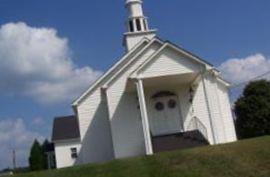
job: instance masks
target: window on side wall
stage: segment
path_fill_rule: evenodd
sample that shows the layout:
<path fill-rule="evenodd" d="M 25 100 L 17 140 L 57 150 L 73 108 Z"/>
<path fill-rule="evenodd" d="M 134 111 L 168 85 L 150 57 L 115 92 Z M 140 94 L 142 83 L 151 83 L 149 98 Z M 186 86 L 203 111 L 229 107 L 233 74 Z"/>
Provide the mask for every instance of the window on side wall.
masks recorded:
<path fill-rule="evenodd" d="M 77 152 L 77 148 L 71 148 L 71 156 L 74 160 L 75 159 L 78 157 Z"/>

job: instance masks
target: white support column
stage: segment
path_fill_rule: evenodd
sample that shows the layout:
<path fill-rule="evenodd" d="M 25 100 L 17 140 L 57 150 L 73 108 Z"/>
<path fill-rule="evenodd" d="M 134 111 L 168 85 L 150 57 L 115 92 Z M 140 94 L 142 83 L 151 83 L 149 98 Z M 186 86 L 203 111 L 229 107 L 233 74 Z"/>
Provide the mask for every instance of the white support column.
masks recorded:
<path fill-rule="evenodd" d="M 144 24 L 144 19 L 142 18 L 140 18 L 140 23 L 142 31 L 146 31 L 147 30 Z"/>
<path fill-rule="evenodd" d="M 137 91 L 138 95 L 140 108 L 142 121 L 145 144 L 146 152 L 147 155 L 151 155 L 153 154 L 153 150 L 152 146 L 150 130 L 149 125 L 147 110 L 144 91 L 143 85 L 143 81 L 140 79 L 139 78 L 136 82 Z"/>
<path fill-rule="evenodd" d="M 149 29 L 149 26 L 147 18 L 146 19 L 145 17 L 144 22 L 146 26 L 146 31 L 150 30 Z"/>
<path fill-rule="evenodd" d="M 136 19 L 132 19 L 134 32 L 138 32 L 136 21 Z"/>

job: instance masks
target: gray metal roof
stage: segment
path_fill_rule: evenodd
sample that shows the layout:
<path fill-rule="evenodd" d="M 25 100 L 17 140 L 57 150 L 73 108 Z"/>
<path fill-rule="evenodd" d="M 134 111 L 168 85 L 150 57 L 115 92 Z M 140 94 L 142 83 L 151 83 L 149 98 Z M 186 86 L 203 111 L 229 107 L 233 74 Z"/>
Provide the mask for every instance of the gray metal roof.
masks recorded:
<path fill-rule="evenodd" d="M 55 142 L 55 141 L 68 140 L 76 139 L 80 138 L 80 134 L 79 129 L 77 118 L 74 116 L 67 116 L 63 117 L 58 117 L 54 119 L 52 137 L 52 141 Z"/>

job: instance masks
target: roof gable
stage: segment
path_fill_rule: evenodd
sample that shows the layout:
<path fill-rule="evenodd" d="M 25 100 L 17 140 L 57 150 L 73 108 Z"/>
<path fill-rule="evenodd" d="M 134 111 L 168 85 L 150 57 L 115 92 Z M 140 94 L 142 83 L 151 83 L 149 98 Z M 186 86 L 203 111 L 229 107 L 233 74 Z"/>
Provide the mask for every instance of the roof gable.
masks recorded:
<path fill-rule="evenodd" d="M 173 74 L 174 70 L 180 73 L 182 72 L 184 73 L 193 72 L 197 72 L 200 70 L 201 66 L 204 66 L 209 68 L 213 68 L 214 67 L 210 64 L 201 59 L 187 51 L 180 48 L 180 47 L 176 46 L 169 42 L 165 42 L 163 46 L 158 50 L 150 57 L 139 67 L 135 70 L 134 70 L 130 76 L 131 78 L 142 77 L 152 77 L 155 75 L 169 74 Z M 170 68 L 169 70 L 167 69 Z"/>
<path fill-rule="evenodd" d="M 115 81 L 116 78 L 128 68 L 136 61 L 147 53 L 151 53 L 151 51 L 155 52 L 157 50 L 162 46 L 164 42 L 157 38 L 155 38 L 152 40 L 141 50 L 132 58 L 130 60 L 125 66 L 120 69 L 119 70 L 118 72 L 113 75 L 112 76 L 103 86 L 104 88 L 108 88 L 113 81 Z"/>
<path fill-rule="evenodd" d="M 145 67 L 152 60 L 162 52 L 162 50 L 168 47 L 183 55 L 192 60 L 204 65 L 209 68 L 213 68 L 213 66 L 204 60 L 172 43 L 168 41 L 164 42 L 160 39 L 157 36 L 150 41 L 149 39 L 145 38 L 143 40 L 127 53 L 115 64 L 104 74 L 95 82 L 78 98 L 72 103 L 73 107 L 78 105 L 83 101 L 85 97 L 92 93 L 92 91 L 101 86 L 107 87 L 107 85 L 111 83 L 118 74 L 126 67 L 130 64 L 130 61 L 135 60 L 139 53 L 143 52 L 145 50 L 155 41 L 157 41 L 163 44 L 163 47 L 156 51 L 154 55 L 148 58 L 140 67 L 135 70 L 131 76 L 132 77 L 133 77 Z"/>

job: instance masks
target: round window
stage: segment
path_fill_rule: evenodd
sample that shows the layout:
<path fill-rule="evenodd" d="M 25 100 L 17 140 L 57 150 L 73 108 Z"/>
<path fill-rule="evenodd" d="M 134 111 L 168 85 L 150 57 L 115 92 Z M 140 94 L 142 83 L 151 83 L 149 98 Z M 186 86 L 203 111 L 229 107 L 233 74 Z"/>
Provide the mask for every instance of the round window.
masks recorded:
<path fill-rule="evenodd" d="M 164 109 L 164 106 L 162 102 L 158 102 L 158 104 L 157 102 L 155 106 L 156 110 L 161 111 Z"/>
<path fill-rule="evenodd" d="M 168 107 L 172 109 L 174 109 L 176 106 L 176 101 L 172 99 L 168 101 Z"/>

